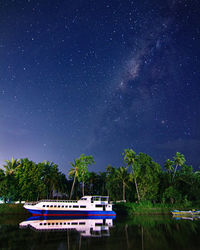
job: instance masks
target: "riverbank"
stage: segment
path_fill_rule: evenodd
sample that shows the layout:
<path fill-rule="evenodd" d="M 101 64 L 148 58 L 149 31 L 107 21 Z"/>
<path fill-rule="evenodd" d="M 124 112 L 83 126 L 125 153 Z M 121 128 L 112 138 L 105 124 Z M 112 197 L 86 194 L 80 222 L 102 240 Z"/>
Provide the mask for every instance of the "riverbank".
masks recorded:
<path fill-rule="evenodd" d="M 119 203 L 114 205 L 113 208 L 117 215 L 133 216 L 136 215 L 168 215 L 170 214 L 172 210 L 176 209 L 183 210 L 198 209 L 199 207 L 186 204 L 168 204 L 160 203 L 162 204 L 155 203 L 157 204 L 153 204 L 150 202 L 132 203 L 126 202 L 128 203 Z"/>
<path fill-rule="evenodd" d="M 119 215 L 121 215 L 125 216 L 144 215 L 169 215 L 172 210 L 177 209 L 182 210 L 199 209 L 199 207 L 197 206 L 191 206 L 180 204 L 153 204 L 149 202 L 139 203 L 132 203 L 126 202 L 128 203 L 120 203 L 113 205 L 113 209 L 119 217 Z M 23 204 L 0 204 L 0 215 L 7 214 L 28 214 L 30 215 L 28 211 L 27 210 L 23 208 Z"/>
<path fill-rule="evenodd" d="M 19 215 L 22 214 L 28 214 L 28 211 L 23 208 L 23 205 L 25 204 L 0 204 L 0 215 L 13 214 Z"/>

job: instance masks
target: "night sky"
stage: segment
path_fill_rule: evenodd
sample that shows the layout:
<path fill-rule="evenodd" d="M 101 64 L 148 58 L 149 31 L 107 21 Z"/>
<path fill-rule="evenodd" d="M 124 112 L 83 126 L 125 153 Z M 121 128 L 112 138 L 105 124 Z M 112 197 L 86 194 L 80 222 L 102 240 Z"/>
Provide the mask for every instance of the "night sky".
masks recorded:
<path fill-rule="evenodd" d="M 67 173 L 70 166 L 69 162 L 83 153 L 93 155 L 96 164 L 88 169 L 96 171 L 104 170 L 108 164 L 118 167 L 123 163 L 122 151 L 126 148 L 133 148 L 136 153 L 143 152 L 148 154 L 156 161 L 162 165 L 167 158 L 172 158 L 177 151 L 184 154 L 188 164 L 192 164 L 196 170 L 200 165 L 200 4 L 198 0 L 135 0 L 131 1 L 125 0 L 72 0 L 26 0 L 0 0 L 0 164 L 13 156 L 17 158 L 28 158 L 36 162 L 47 160 L 53 161 L 58 164 L 61 171 Z"/>

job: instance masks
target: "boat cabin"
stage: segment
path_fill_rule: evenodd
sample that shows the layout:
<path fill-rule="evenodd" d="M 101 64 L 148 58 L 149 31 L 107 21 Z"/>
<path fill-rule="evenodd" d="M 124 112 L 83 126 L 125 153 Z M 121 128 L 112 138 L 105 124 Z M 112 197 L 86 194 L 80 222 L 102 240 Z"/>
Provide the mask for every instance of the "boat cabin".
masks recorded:
<path fill-rule="evenodd" d="M 104 205 L 108 204 L 108 201 L 109 197 L 107 196 L 84 196 L 77 202 L 83 203 L 87 202 L 88 203 L 100 204 Z"/>

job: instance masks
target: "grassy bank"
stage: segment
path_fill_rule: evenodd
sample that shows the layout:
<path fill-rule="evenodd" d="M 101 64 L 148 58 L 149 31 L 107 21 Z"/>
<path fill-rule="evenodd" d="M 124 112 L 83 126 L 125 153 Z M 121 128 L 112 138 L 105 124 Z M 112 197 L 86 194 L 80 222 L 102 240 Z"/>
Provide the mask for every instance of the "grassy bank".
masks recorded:
<path fill-rule="evenodd" d="M 0 215 L 7 214 L 27 214 L 28 212 L 23 208 L 23 204 L 0 204 Z"/>
<path fill-rule="evenodd" d="M 150 202 L 131 203 L 127 202 L 129 203 L 119 203 L 114 205 L 113 208 L 117 215 L 126 215 L 130 216 L 142 214 L 147 215 L 151 215 L 155 214 L 159 215 L 165 215 L 170 214 L 171 211 L 175 209 L 184 210 L 188 210 L 196 208 L 196 209 L 200 208 L 198 206 L 194 206 L 187 204 L 163 204 L 165 203 L 158 204 L 154 204 Z"/>

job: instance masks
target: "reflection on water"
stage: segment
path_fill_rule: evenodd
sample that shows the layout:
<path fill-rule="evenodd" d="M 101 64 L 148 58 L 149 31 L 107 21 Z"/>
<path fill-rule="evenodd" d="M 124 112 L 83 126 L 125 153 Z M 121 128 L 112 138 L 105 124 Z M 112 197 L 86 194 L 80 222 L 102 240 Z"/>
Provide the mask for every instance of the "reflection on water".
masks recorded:
<path fill-rule="evenodd" d="M 13 216 L 7 217 L 0 217 L 0 249 L 18 249 L 22 250 L 37 249 L 60 249 L 58 250 L 93 249 L 98 250 L 103 249 L 108 250 L 112 249 L 119 250 L 123 249 L 144 250 L 177 250 L 200 249 L 200 222 L 199 218 L 186 218 L 184 217 L 175 219 L 171 216 L 135 216 L 131 218 L 119 217 L 113 220 L 109 218 L 98 218 L 91 219 L 79 218 L 75 219 L 69 218 L 59 218 L 31 217 L 30 219 Z"/>
<path fill-rule="evenodd" d="M 94 217 L 87 218 L 87 219 L 83 217 L 81 218 L 71 218 L 68 216 L 63 217 L 57 216 L 45 217 L 41 216 L 37 216 L 35 217 L 31 217 L 25 221 L 21 222 L 19 225 L 20 228 L 24 228 L 29 227 L 37 231 L 51 231 L 64 230 L 62 231 L 69 230 L 75 230 L 79 232 L 81 236 L 94 237 L 110 236 L 109 235 L 109 228 L 113 226 L 113 220 L 115 217 L 110 218 L 105 216 L 100 218 Z"/>

